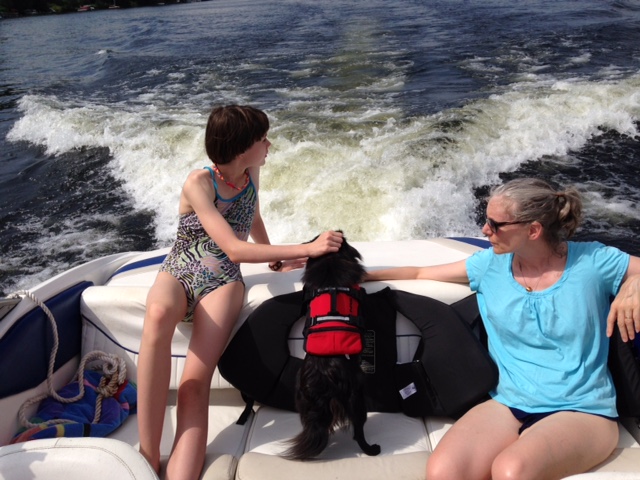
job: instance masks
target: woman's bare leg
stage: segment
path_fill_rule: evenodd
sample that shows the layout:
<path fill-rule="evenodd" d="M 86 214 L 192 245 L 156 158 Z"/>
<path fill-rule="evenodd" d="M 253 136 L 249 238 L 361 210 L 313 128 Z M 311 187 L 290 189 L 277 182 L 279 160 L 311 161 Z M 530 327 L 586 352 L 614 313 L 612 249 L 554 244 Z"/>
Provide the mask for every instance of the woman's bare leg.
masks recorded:
<path fill-rule="evenodd" d="M 524 480 L 531 479 L 541 480 L 562 478 L 571 475 L 585 472 L 606 459 L 617 445 L 619 434 L 617 422 L 598 416 L 576 412 L 558 412 L 543 419 L 524 431 L 519 440 L 502 452 L 495 460 L 492 470 L 493 480 L 511 479 L 515 478 Z"/>
<path fill-rule="evenodd" d="M 184 318 L 186 311 L 186 296 L 182 285 L 168 273 L 160 272 L 148 294 L 139 356 L 137 377 L 138 383 L 138 400 L 137 413 L 140 443 L 140 452 L 158 473 L 160 469 L 160 446 L 171 368 L 171 343 L 176 325 Z"/>
<path fill-rule="evenodd" d="M 518 431 L 521 425 L 508 408 L 497 402 L 489 400 L 473 408 L 457 421 L 443 437 L 428 460 L 427 467 L 427 480 L 456 480 L 485 480 L 490 478 L 492 462 L 506 448 L 518 440 Z"/>
<path fill-rule="evenodd" d="M 178 394 L 178 402 L 176 435 L 171 456 L 167 465 L 166 480 L 196 480 L 200 476 L 205 456 L 207 436 L 209 399 L 211 378 L 226 345 L 232 329 L 238 318 L 244 297 L 244 285 L 240 282 L 235 282 L 219 288 L 205 296 L 194 311 L 194 326 Z"/>

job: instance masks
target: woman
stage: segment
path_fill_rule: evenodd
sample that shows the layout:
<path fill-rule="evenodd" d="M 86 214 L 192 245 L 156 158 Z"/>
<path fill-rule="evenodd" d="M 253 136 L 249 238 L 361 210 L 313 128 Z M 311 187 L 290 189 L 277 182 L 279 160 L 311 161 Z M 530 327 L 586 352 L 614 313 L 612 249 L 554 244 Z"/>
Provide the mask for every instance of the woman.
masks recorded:
<path fill-rule="evenodd" d="M 616 322 L 620 325 L 623 339 L 632 338 L 640 329 L 640 259 L 596 242 L 568 242 L 580 223 L 582 204 L 578 192 L 571 187 L 561 192 L 542 180 L 519 178 L 493 190 L 487 206 L 487 219 L 482 231 L 488 238 L 492 247 L 456 263 L 424 267 L 407 267 L 369 272 L 368 280 L 401 279 L 428 279 L 453 282 L 469 282 L 471 289 L 477 292 L 478 304 L 489 339 L 489 352 L 499 368 L 499 381 L 489 400 L 471 409 L 449 430 L 430 457 L 427 467 L 427 480 L 462 478 L 467 479 L 535 479 L 560 478 L 585 471 L 606 459 L 617 445 L 618 434 L 615 390 L 607 367 L 608 339 Z M 618 292 L 625 281 L 622 290 L 610 308 L 610 297 Z"/>

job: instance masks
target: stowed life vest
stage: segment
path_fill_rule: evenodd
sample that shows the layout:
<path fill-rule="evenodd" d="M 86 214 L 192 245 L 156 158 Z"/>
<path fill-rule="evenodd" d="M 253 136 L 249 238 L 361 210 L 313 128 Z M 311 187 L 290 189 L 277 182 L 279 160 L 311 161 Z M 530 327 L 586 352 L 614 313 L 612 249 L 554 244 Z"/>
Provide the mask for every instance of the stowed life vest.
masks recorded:
<path fill-rule="evenodd" d="M 308 306 L 304 331 L 304 349 L 307 354 L 319 356 L 352 355 L 360 354 L 363 349 L 364 322 L 361 313 L 360 302 L 363 297 L 363 291 L 359 285 L 352 287 L 336 287 L 313 290 Z"/>
<path fill-rule="evenodd" d="M 365 400 L 368 411 L 403 412 L 411 416 L 443 415 L 457 417 L 486 397 L 488 392 L 497 384 L 498 370 L 471 326 L 481 324 L 474 294 L 452 305 L 427 297 L 387 288 L 372 294 L 350 292 L 359 299 L 357 313 L 362 323 L 360 339 L 363 343 L 360 357 L 360 365 L 365 374 Z M 332 301 L 331 297 L 318 296 L 318 304 L 310 305 L 308 296 L 300 291 L 274 297 L 264 302 L 252 312 L 228 344 L 218 364 L 220 374 L 243 394 L 248 406 L 238 423 L 246 421 L 254 400 L 264 405 L 294 411 L 297 376 L 303 360 L 290 354 L 288 343 L 291 329 L 302 316 L 328 311 L 325 302 Z M 417 327 L 421 339 L 413 362 L 397 365 L 396 318 L 399 312 Z M 328 351 L 327 344 L 314 334 L 307 335 L 306 347 L 308 351 Z M 341 297 L 345 292 L 335 291 L 335 302 L 351 302 L 351 298 Z M 338 312 L 347 312 L 347 307 L 337 307 Z"/>
<path fill-rule="evenodd" d="M 497 382 L 497 370 L 482 343 L 486 341 L 474 294 L 450 306 L 430 298 L 388 288 L 372 294 L 362 294 L 358 312 L 363 320 L 364 330 L 361 366 L 365 372 L 365 391 L 368 411 L 404 412 L 412 416 L 442 415 L 457 417 L 484 398 L 486 394 Z M 264 302 L 248 317 L 227 346 L 218 366 L 223 377 L 243 393 L 244 400 L 253 399 L 265 405 L 295 411 L 296 377 L 303 360 L 290 354 L 288 343 L 291 328 L 308 310 L 308 299 L 301 291 L 274 297 Z M 608 365 L 617 391 L 617 405 L 619 416 L 640 417 L 640 359 L 632 341 L 622 342 L 617 327 L 610 341 Z M 412 363 L 397 364 L 395 323 L 398 312 L 415 324 L 422 336 Z M 247 401 L 248 408 L 243 415 L 245 421 L 253 404 Z M 426 390 L 428 398 L 412 393 Z"/>

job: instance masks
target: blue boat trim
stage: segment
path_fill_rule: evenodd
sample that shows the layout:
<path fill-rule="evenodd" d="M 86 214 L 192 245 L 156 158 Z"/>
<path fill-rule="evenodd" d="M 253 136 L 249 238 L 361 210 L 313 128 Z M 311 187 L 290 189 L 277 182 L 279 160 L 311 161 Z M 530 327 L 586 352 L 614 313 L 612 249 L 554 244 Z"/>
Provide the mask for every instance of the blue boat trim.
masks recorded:
<path fill-rule="evenodd" d="M 166 257 L 166 254 L 158 256 L 152 257 L 142 260 L 130 263 L 120 268 L 113 273 L 109 279 L 111 279 L 118 275 L 123 273 L 129 271 L 150 266 L 159 265 L 163 262 Z"/>
<path fill-rule="evenodd" d="M 0 341 L 0 399 L 34 388 L 47 379 L 49 359 L 53 344 L 53 338 L 50 323 L 42 309 L 37 306 L 25 314 L 12 325 Z M 94 283 L 84 281 L 70 287 L 44 302 L 55 318 L 59 337 L 59 347 L 54 367 L 54 371 L 76 356 L 80 354 L 82 329 L 80 318 L 80 298 L 83 291 Z"/>
<path fill-rule="evenodd" d="M 470 237 L 447 237 L 447 238 L 465 243 L 483 248 L 489 248 L 491 244 L 488 240 Z"/>
<path fill-rule="evenodd" d="M 82 315 L 82 320 L 90 324 L 105 336 L 112 343 L 127 352 L 137 355 L 139 355 L 139 351 L 133 350 L 124 346 L 117 341 L 106 331 L 88 318 L 84 315 Z M 186 358 L 186 355 L 181 355 L 171 354 L 171 358 Z"/>

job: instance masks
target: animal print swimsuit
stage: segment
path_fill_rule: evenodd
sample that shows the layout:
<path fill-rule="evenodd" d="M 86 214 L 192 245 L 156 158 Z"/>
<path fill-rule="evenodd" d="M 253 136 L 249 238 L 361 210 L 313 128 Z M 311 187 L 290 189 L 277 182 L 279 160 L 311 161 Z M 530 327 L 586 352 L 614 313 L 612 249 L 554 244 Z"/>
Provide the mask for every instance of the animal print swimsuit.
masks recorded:
<path fill-rule="evenodd" d="M 207 294 L 224 285 L 237 281 L 243 281 L 239 264 L 233 263 L 214 241 L 209 237 L 195 212 L 180 215 L 176 241 L 159 270 L 173 275 L 184 287 L 187 298 L 187 312 L 184 321 L 190 323 L 193 319 L 193 311 L 198 302 Z M 225 199 L 219 196 L 214 173 L 210 167 L 204 167 L 210 171 L 216 194 L 214 202 L 217 208 L 219 202 L 225 203 L 221 214 L 230 225 L 239 239 L 246 241 L 249 236 L 257 202 L 257 192 L 251 180 L 243 191 L 231 199 Z"/>

